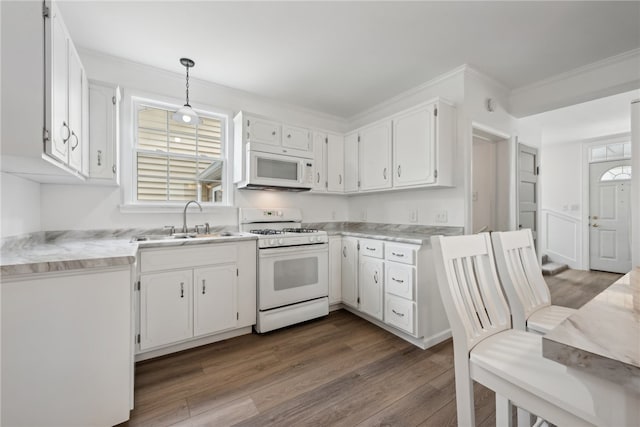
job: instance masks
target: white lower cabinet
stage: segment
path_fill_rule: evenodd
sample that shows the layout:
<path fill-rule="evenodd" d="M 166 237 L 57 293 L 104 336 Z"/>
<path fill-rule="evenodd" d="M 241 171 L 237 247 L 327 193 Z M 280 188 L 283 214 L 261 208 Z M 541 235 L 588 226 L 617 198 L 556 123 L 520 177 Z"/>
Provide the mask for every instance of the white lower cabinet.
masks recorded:
<path fill-rule="evenodd" d="M 255 324 L 256 308 L 256 241 L 243 241 L 236 243 L 218 243 L 176 248 L 141 249 L 140 253 L 139 338 L 139 353 L 218 334 Z"/>
<path fill-rule="evenodd" d="M 340 303 L 342 299 L 341 279 L 342 269 L 342 238 L 339 236 L 331 236 L 328 243 L 329 257 L 329 304 L 333 304 Z"/>
<path fill-rule="evenodd" d="M 431 248 L 426 245 L 421 245 L 347 236 L 343 236 L 341 248 L 341 275 L 342 303 L 352 312 L 360 315 L 393 333 L 422 348 L 428 348 L 450 337 L 450 330 L 433 271 Z"/>
<path fill-rule="evenodd" d="M 347 237 L 343 237 L 341 253 L 342 257 L 341 270 L 341 284 L 342 302 L 353 307 L 357 308 L 359 303 L 358 292 L 358 242 L 357 238 Z"/>

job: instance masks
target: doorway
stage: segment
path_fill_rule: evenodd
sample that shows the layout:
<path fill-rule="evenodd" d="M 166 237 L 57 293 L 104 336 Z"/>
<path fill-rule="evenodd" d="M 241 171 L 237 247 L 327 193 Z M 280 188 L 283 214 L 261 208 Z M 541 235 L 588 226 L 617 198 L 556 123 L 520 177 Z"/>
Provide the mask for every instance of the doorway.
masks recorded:
<path fill-rule="evenodd" d="M 510 227 L 510 202 L 511 163 L 510 136 L 473 127 L 472 156 L 471 233 L 498 231 L 508 231 Z"/>
<path fill-rule="evenodd" d="M 522 144 L 518 144 L 518 229 L 530 229 L 536 249 L 538 245 L 537 225 L 538 201 L 538 185 L 539 163 L 538 149 Z"/>
<path fill-rule="evenodd" d="M 621 273 L 625 273 L 631 270 L 631 167 L 631 159 L 591 163 L 589 167 L 589 269 Z"/>

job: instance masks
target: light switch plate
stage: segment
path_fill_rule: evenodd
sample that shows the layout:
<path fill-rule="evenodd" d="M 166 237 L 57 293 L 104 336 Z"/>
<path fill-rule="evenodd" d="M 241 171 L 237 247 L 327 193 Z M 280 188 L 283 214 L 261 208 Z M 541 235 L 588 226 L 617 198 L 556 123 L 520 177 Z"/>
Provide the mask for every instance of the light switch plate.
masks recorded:
<path fill-rule="evenodd" d="M 418 213 L 417 209 L 413 209 L 410 211 L 409 220 L 410 222 L 415 223 L 418 221 Z"/>
<path fill-rule="evenodd" d="M 438 223 L 447 223 L 448 221 L 448 216 L 447 211 L 439 211 L 441 212 L 437 212 L 436 215 L 435 221 Z"/>

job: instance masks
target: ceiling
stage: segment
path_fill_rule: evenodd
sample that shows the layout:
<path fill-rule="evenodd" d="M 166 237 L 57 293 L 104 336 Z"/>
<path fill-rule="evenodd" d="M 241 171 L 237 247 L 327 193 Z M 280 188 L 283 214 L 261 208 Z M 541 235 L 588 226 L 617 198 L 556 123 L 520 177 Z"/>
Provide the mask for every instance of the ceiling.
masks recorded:
<path fill-rule="evenodd" d="M 630 107 L 631 101 L 640 99 L 640 89 L 603 98 L 539 114 L 523 118 L 519 123 L 523 126 L 539 129 L 541 133 L 541 141 L 543 146 L 561 143 L 572 142 L 619 134 L 630 132 L 631 128 L 630 120 L 631 114 Z"/>
<path fill-rule="evenodd" d="M 191 76 L 267 97 L 282 102 L 346 118 L 363 111 L 391 97 L 466 63 L 514 89 L 605 58 L 640 47 L 640 2 L 287 2 L 95 1 L 63 2 L 59 5 L 72 37 L 78 46 L 184 74 L 178 59 L 185 56 L 196 60 Z"/>

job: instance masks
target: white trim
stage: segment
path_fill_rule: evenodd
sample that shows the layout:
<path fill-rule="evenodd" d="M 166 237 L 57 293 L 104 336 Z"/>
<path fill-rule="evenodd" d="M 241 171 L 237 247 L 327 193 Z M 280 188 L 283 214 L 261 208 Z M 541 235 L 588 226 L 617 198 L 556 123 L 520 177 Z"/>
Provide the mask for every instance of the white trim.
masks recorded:
<path fill-rule="evenodd" d="M 630 140 L 630 132 L 624 132 L 620 133 L 606 135 L 596 136 L 598 137 L 587 138 L 550 143 L 543 143 L 541 147 L 553 147 L 572 144 L 579 143 L 585 143 L 594 144 L 625 142 Z"/>
<path fill-rule="evenodd" d="M 556 83 L 576 77 L 608 66 L 617 64 L 640 55 L 640 48 L 639 48 L 606 58 L 566 72 L 561 73 L 534 83 L 517 88 L 511 91 L 511 96 L 519 95 L 520 93 L 540 88 L 547 85 Z"/>
<path fill-rule="evenodd" d="M 394 96 L 361 112 L 358 113 L 348 118 L 347 121 L 350 125 L 349 129 L 353 129 L 353 123 L 362 120 L 367 116 L 391 106 L 395 103 L 403 100 L 432 86 L 436 85 L 461 73 L 468 69 L 468 66 L 465 64 L 450 71 L 440 75 L 428 81 Z M 349 131 L 344 133 L 349 133 Z"/>
<path fill-rule="evenodd" d="M 544 232 L 542 235 L 542 252 L 550 256 L 551 259 L 557 262 L 566 263 L 572 268 L 581 267 L 580 257 L 581 243 L 580 244 L 581 219 L 564 213 L 549 209 L 543 209 L 541 211 L 544 224 Z M 573 256 L 570 254 L 566 254 L 554 251 L 549 248 L 549 217 L 554 217 L 563 221 L 573 226 L 572 232 L 575 237 L 573 244 Z"/>

